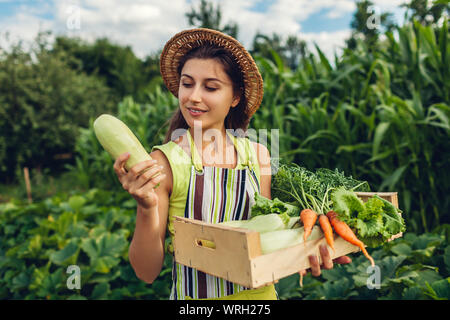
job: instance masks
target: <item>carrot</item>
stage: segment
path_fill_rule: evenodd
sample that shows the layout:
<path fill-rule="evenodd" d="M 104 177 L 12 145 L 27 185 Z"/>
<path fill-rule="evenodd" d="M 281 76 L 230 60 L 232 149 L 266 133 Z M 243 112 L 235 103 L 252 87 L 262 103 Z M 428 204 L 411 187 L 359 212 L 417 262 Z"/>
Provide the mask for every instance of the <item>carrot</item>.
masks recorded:
<path fill-rule="evenodd" d="M 303 239 L 306 244 L 306 240 L 311 233 L 314 225 L 317 219 L 317 213 L 310 209 L 303 209 L 300 214 L 300 220 L 302 221 L 304 228 L 304 232 Z"/>
<path fill-rule="evenodd" d="M 320 214 L 319 219 L 319 223 L 325 236 L 326 240 L 328 244 L 333 250 L 333 252 L 335 251 L 334 246 L 334 240 L 333 231 L 330 222 L 329 218 L 325 215 L 324 214 Z"/>
<path fill-rule="evenodd" d="M 351 229 L 346 223 L 338 219 L 336 212 L 332 211 L 328 211 L 327 215 L 333 228 L 340 237 L 352 244 L 360 248 L 363 253 L 370 262 L 373 267 L 375 265 L 374 260 L 368 253 L 363 242 L 359 240 Z"/>

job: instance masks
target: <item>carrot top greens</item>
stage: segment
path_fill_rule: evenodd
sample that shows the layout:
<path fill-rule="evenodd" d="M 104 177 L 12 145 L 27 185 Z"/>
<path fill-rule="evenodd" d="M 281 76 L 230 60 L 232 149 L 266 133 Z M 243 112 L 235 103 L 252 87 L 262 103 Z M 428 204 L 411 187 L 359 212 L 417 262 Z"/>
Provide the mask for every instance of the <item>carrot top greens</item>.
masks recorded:
<path fill-rule="evenodd" d="M 294 163 L 281 163 L 276 174 L 272 178 L 272 182 L 271 189 L 273 198 L 277 198 L 284 202 L 290 203 L 302 209 L 309 208 L 314 210 L 319 213 L 329 210 L 331 205 L 330 196 L 331 190 L 339 187 L 343 187 L 348 190 L 361 191 L 370 191 L 368 183 L 364 181 L 360 181 L 355 179 L 350 176 L 345 176 L 345 174 L 337 169 L 331 170 L 324 168 L 317 169 L 315 172 L 309 170 Z"/>

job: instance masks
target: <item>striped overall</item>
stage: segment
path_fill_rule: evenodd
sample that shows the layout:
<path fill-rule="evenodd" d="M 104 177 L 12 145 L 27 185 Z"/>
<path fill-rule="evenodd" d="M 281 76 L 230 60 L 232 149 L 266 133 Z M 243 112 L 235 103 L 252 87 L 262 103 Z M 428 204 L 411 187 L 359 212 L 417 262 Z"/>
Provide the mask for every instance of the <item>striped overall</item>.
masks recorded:
<path fill-rule="evenodd" d="M 260 187 L 254 171 L 252 161 L 240 154 L 234 139 L 230 137 L 235 145 L 239 157 L 246 160 L 246 166 L 242 169 L 236 169 L 202 166 L 202 162 L 189 131 L 186 131 L 190 144 L 192 163 L 189 180 L 189 186 L 185 208 L 184 217 L 212 223 L 234 220 L 245 220 L 251 217 L 251 207 L 254 203 L 254 192 L 260 193 Z M 189 299 L 222 298 L 246 290 L 250 293 L 254 291 L 221 278 L 210 275 L 190 267 L 179 264 L 174 261 L 172 272 L 173 284 L 170 299 Z"/>

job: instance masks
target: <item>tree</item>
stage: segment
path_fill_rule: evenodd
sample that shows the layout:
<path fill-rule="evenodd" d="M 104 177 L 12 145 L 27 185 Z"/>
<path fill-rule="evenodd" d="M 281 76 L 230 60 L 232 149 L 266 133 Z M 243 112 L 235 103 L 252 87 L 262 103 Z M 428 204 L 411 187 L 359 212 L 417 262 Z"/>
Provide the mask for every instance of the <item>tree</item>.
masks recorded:
<path fill-rule="evenodd" d="M 188 25 L 201 28 L 207 28 L 217 30 L 227 34 L 237 39 L 238 31 L 238 26 L 235 22 L 230 22 L 222 26 L 222 14 L 220 4 L 218 4 L 215 8 L 213 4 L 206 0 L 201 0 L 199 8 L 197 9 L 193 6 L 191 7 L 191 11 L 185 14 L 188 19 Z"/>
<path fill-rule="evenodd" d="M 283 40 L 281 35 L 274 33 L 270 36 L 269 36 L 257 32 L 253 40 L 253 48 L 251 53 L 273 60 L 272 51 L 275 51 L 281 58 L 286 66 L 293 70 L 297 68 L 300 60 L 306 57 L 308 53 L 306 42 L 294 35 L 289 35 L 287 39 Z"/>
<path fill-rule="evenodd" d="M 283 47 L 282 40 L 280 34 L 274 33 L 270 36 L 258 32 L 253 39 L 252 50 L 251 54 L 257 54 L 266 58 L 270 59 L 272 55 L 270 50 L 273 50 L 279 53 L 283 52 Z"/>
<path fill-rule="evenodd" d="M 142 100 L 145 94 L 145 90 L 150 81 L 160 72 L 155 72 L 154 66 L 158 67 L 158 61 L 153 57 L 148 57 L 143 61 L 137 57 L 129 46 L 122 46 L 112 43 L 108 39 L 104 38 L 97 39 L 93 44 L 89 43 L 78 38 L 71 38 L 64 36 L 58 36 L 53 47 L 53 53 L 65 52 L 69 57 L 69 65 L 75 70 L 79 72 L 84 72 L 89 75 L 95 75 L 104 81 L 113 91 L 117 96 L 117 101 L 128 95 L 132 96 L 138 100 Z"/>
<path fill-rule="evenodd" d="M 408 20 L 414 19 L 418 21 L 423 25 L 428 25 L 435 24 L 446 14 L 448 18 L 450 10 L 450 5 L 448 0 L 441 0 L 432 2 L 428 0 L 412 0 L 408 3 L 401 6 L 407 9 L 407 14 Z"/>
<path fill-rule="evenodd" d="M 370 50 L 374 49 L 379 37 L 380 31 L 383 27 L 387 31 L 391 30 L 396 26 L 392 19 L 392 14 L 387 12 L 376 12 L 374 5 L 370 0 L 363 0 L 356 3 L 357 8 L 355 13 L 351 22 L 351 26 L 353 30 L 351 38 L 347 40 L 347 46 L 351 49 L 355 47 L 356 43 L 356 38 L 361 37 L 367 44 Z"/>
<path fill-rule="evenodd" d="M 104 112 L 114 112 L 116 105 L 115 98 L 112 94 L 112 90 L 97 78 L 73 69 L 73 65 L 77 65 L 81 63 L 63 51 L 55 52 L 49 49 L 49 33 L 40 33 L 33 43 L 33 48 L 26 51 L 21 44 L 12 44 L 9 49 L 0 48 L 0 170 L 1 182 L 13 182 L 15 170 L 24 166 L 32 168 L 51 168 L 55 170 L 61 169 L 62 162 L 54 159 L 59 155 L 74 152 L 75 141 L 80 127 L 89 127 L 89 119 L 95 117 Z"/>
<path fill-rule="evenodd" d="M 289 35 L 285 45 L 284 52 L 285 58 L 289 66 L 293 70 L 297 68 L 300 60 L 306 58 L 308 52 L 307 47 L 306 41 L 302 40 L 294 35 Z"/>

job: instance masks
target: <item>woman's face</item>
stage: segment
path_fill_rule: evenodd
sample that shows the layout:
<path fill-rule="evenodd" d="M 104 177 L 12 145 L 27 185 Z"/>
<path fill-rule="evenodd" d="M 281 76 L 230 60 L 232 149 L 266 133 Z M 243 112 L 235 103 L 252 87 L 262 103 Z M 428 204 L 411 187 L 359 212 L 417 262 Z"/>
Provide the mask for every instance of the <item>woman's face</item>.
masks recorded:
<path fill-rule="evenodd" d="M 233 84 L 230 78 L 226 73 L 222 64 L 218 61 L 214 59 L 202 59 L 194 58 L 187 61 L 182 68 L 178 95 L 180 108 L 183 115 L 189 127 L 194 128 L 194 121 L 200 121 L 195 124 L 200 124 L 203 130 L 212 128 L 221 130 L 224 126 L 224 121 L 231 107 L 235 107 L 239 102 L 239 97 L 234 95 Z"/>

